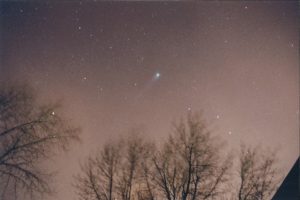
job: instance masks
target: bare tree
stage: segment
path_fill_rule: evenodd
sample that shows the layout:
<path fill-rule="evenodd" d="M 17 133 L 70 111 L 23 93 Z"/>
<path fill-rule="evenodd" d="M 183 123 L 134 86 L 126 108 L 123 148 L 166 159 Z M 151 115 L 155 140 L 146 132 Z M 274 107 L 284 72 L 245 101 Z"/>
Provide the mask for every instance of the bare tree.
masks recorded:
<path fill-rule="evenodd" d="M 99 155 L 93 158 L 89 158 L 87 162 L 82 168 L 82 172 L 76 179 L 76 185 L 80 199 L 85 200 L 153 200 L 157 199 L 180 200 L 229 199 L 230 183 L 232 163 L 232 158 L 231 154 L 227 155 L 223 152 L 224 146 L 215 138 L 212 135 L 206 126 L 206 123 L 199 115 L 190 113 L 185 121 L 183 120 L 174 125 L 173 132 L 160 148 L 155 148 L 154 144 L 147 141 L 140 135 L 135 132 L 124 139 L 120 139 L 117 143 L 110 143 L 106 144 Z M 238 200 L 260 200 L 269 199 L 271 195 L 276 187 L 275 177 L 278 169 L 274 168 L 275 160 L 274 154 L 258 154 L 258 150 L 243 148 L 240 158 L 240 172 L 241 182 L 238 193 Z"/>
<path fill-rule="evenodd" d="M 279 182 L 279 170 L 276 166 L 276 152 L 265 151 L 260 148 L 256 148 L 248 147 L 242 144 L 241 150 L 239 166 L 239 172 L 240 182 L 237 197 L 238 200 L 266 200 L 271 198 L 276 189 Z"/>
<path fill-rule="evenodd" d="M 75 187 L 78 189 L 78 194 L 81 200 L 112 200 L 116 198 L 115 185 L 115 180 L 117 176 L 117 167 L 119 167 L 120 161 L 119 162 L 120 156 L 120 147 L 117 143 L 113 144 L 111 143 L 107 143 L 99 154 L 94 157 L 90 157 L 86 163 L 86 164 L 81 167 L 83 172 L 83 173 L 75 177 L 76 181 Z"/>
<path fill-rule="evenodd" d="M 150 182 L 148 174 L 150 156 L 154 150 L 153 148 L 153 144 L 150 142 L 145 141 L 145 140 L 139 132 L 138 130 L 132 130 L 130 135 L 124 140 L 124 150 L 122 156 L 122 161 L 120 166 L 120 170 L 118 184 L 119 193 L 122 200 L 141 199 L 149 198 L 153 195 L 153 191 L 150 186 Z"/>
<path fill-rule="evenodd" d="M 48 180 L 50 174 L 46 171 L 42 170 L 40 166 L 41 162 L 54 155 L 58 149 L 66 150 L 71 140 L 78 140 L 78 133 L 79 129 L 71 127 L 65 119 L 60 116 L 57 111 L 59 107 L 58 105 L 39 105 L 35 94 L 31 88 L 27 86 L 2 86 L 0 88 L 0 185 L 1 199 L 6 199 L 14 197 L 16 199 L 18 194 L 22 191 L 28 193 L 32 198 L 36 194 L 49 193 L 51 189 Z"/>
<path fill-rule="evenodd" d="M 85 165 L 82 166 L 82 172 L 75 177 L 75 187 L 81 200 L 109 200 L 120 199 L 124 200 L 137 199 L 144 199 L 146 194 L 148 199 L 149 192 L 146 181 L 148 177 L 146 177 L 148 167 L 147 158 L 145 157 L 150 157 L 151 143 L 146 142 L 139 134 L 134 131 L 136 133 L 131 133 L 127 138 L 118 140 L 117 142 L 110 142 L 105 145 L 100 154 L 94 157 L 89 158 Z"/>
<path fill-rule="evenodd" d="M 135 193 L 135 196 L 137 200 L 152 200 L 156 199 L 157 191 L 156 192 L 156 187 L 153 175 L 152 175 L 155 168 L 154 169 L 153 161 L 153 157 L 156 151 L 155 149 L 155 145 L 152 143 L 146 143 L 148 144 L 144 144 L 144 148 L 141 154 L 142 160 L 141 158 L 140 166 L 138 174 L 139 174 L 138 187 Z"/>
<path fill-rule="evenodd" d="M 184 200 L 213 199 L 225 192 L 222 186 L 228 179 L 228 174 L 231 164 L 231 159 L 228 157 L 223 163 L 220 157 L 219 146 L 214 141 L 206 127 L 206 123 L 197 115 L 188 114 L 187 122 L 182 121 L 178 124 L 175 124 L 174 133 L 169 137 L 168 141 L 164 144 L 163 148 L 153 159 L 155 167 L 155 180 L 160 191 L 163 197 L 169 200 Z"/>

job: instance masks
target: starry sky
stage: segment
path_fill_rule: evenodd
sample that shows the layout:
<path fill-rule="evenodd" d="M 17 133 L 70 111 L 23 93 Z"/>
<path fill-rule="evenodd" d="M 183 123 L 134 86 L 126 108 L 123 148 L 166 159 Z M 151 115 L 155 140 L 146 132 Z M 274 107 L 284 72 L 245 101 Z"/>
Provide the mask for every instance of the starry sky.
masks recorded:
<path fill-rule="evenodd" d="M 223 138 L 231 149 L 237 149 L 241 142 L 254 145 L 260 144 L 267 147 L 279 148 L 280 163 L 286 175 L 299 154 L 299 42 L 297 1 L 251 1 L 239 2 L 235 1 L 209 2 L 114 2 L 74 1 L 10 2 L 2 1 L 0 11 L 0 84 L 6 82 L 26 81 L 33 85 L 39 92 L 41 99 L 48 100 L 62 99 L 64 103 L 64 113 L 82 128 L 82 144 L 74 144 L 70 152 L 62 155 L 49 164 L 50 168 L 58 170 L 56 200 L 70 200 L 75 198 L 71 183 L 73 174 L 78 172 L 79 165 L 89 153 L 96 151 L 107 140 L 123 134 L 132 127 L 141 127 L 149 137 L 158 140 L 165 138 L 170 132 L 171 122 L 193 111 L 202 111 L 204 116 L 216 134 Z"/>

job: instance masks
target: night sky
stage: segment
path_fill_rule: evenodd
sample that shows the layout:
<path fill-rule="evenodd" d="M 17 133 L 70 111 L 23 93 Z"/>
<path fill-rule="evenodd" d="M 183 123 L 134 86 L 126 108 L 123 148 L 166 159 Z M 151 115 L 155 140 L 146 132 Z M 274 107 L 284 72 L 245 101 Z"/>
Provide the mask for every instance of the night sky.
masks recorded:
<path fill-rule="evenodd" d="M 286 175 L 299 154 L 299 33 L 298 29 L 299 21 L 297 1 L 237 2 L 232 1 L 218 2 L 127 2 L 61 1 L 57 3 L 42 1 L 42 3 L 2 2 L 0 14 L 0 84 L 6 82 L 28 82 L 33 85 L 44 100 L 63 99 L 65 115 L 82 127 L 82 143 L 74 145 L 68 153 L 62 155 L 48 165 L 52 168 L 58 170 L 57 182 L 58 194 L 52 199 L 63 200 L 76 199 L 71 184 L 73 175 L 78 172 L 79 165 L 89 153 L 94 152 L 107 140 L 126 133 L 132 127 L 141 127 L 150 138 L 160 140 L 170 133 L 171 122 L 184 116 L 190 111 L 201 111 L 215 133 L 223 138 L 231 149 L 237 149 L 241 142 L 279 149 L 280 164 Z"/>

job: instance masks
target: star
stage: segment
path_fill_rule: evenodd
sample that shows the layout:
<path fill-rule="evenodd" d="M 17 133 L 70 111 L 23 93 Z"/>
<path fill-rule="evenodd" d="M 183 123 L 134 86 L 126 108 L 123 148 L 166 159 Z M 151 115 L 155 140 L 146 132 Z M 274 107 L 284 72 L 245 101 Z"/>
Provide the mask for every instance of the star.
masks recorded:
<path fill-rule="evenodd" d="M 97 88 L 99 93 L 103 92 L 104 89 L 102 89 L 104 88 L 98 85 Z"/>
<path fill-rule="evenodd" d="M 216 118 L 219 119 L 220 117 L 220 115 L 216 115 Z"/>

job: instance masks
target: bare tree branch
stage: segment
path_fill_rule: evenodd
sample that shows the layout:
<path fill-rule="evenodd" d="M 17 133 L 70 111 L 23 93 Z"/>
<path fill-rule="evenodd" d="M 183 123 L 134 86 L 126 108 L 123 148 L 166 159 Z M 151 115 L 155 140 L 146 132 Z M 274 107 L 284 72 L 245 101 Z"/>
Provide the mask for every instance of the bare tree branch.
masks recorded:
<path fill-rule="evenodd" d="M 38 194 L 49 193 L 51 190 L 48 180 L 51 174 L 41 170 L 38 166 L 44 160 L 54 155 L 59 149 L 66 150 L 71 140 L 79 140 L 78 134 L 79 129 L 73 127 L 62 117 L 58 113 L 59 106 L 56 104 L 49 104 L 40 106 L 36 99 L 36 95 L 30 87 L 26 86 L 1 86 L 0 89 L 0 178 L 0 190 L 2 194 L 2 200 L 11 195 L 11 192 L 18 193 L 24 192 L 33 197 Z"/>
<path fill-rule="evenodd" d="M 241 149 L 239 168 L 239 172 L 240 182 L 237 195 L 237 200 L 263 200 L 270 199 L 275 191 L 279 182 L 279 170 L 276 166 L 276 156 L 275 152 L 268 152 L 258 147 L 256 148 L 248 147 L 242 144 Z"/>

